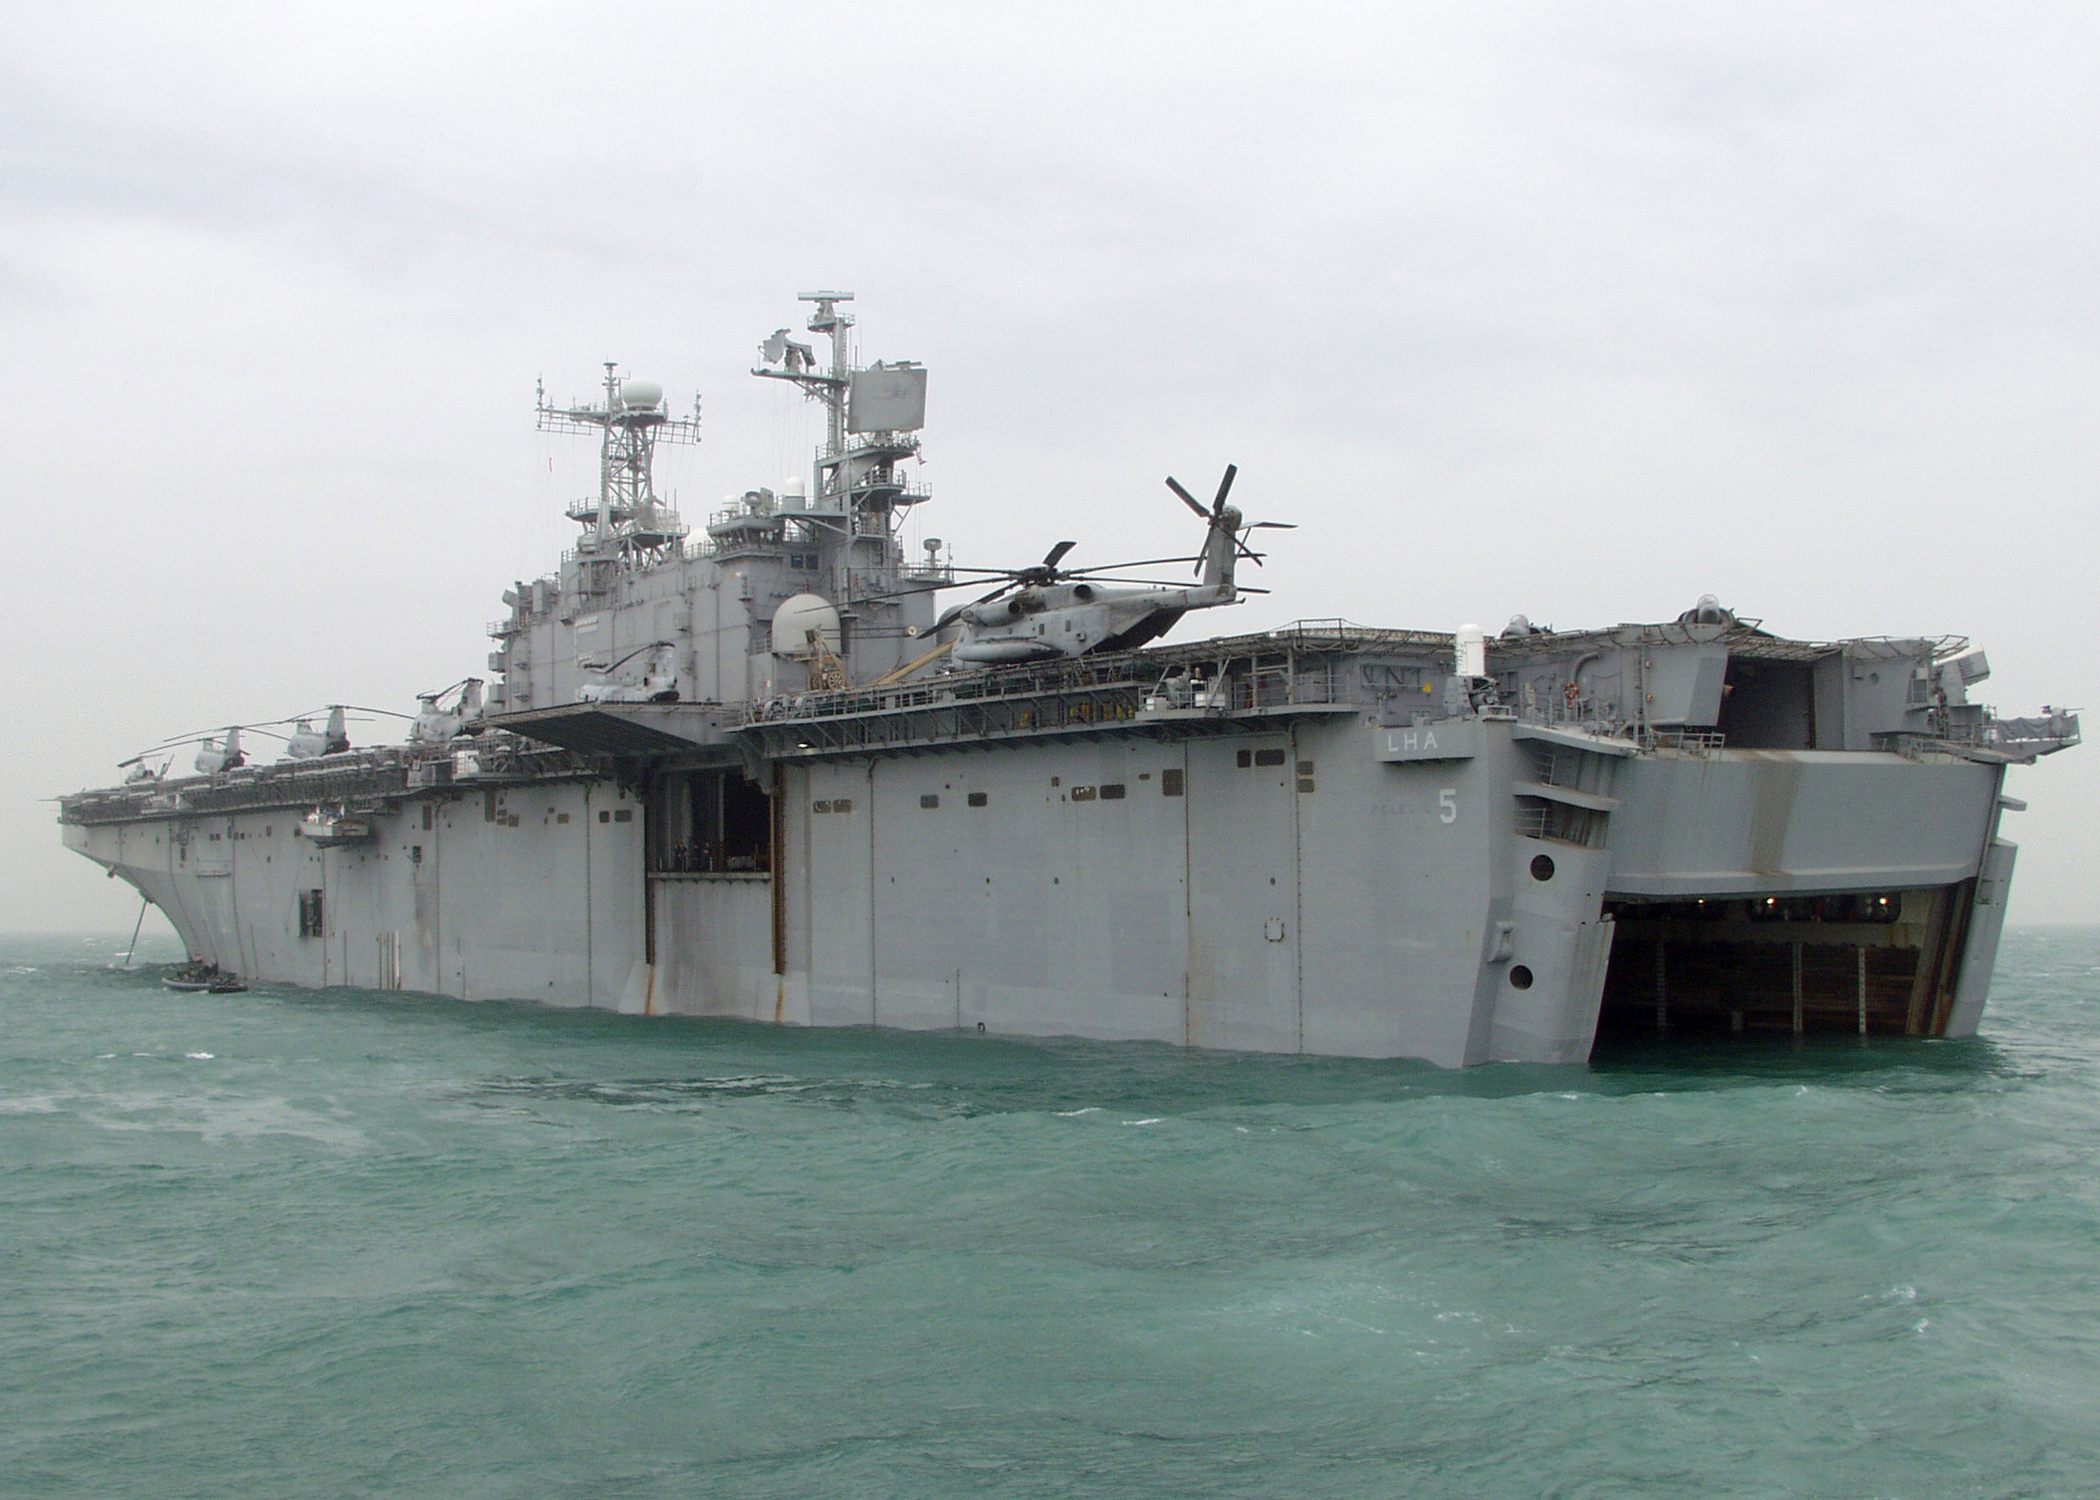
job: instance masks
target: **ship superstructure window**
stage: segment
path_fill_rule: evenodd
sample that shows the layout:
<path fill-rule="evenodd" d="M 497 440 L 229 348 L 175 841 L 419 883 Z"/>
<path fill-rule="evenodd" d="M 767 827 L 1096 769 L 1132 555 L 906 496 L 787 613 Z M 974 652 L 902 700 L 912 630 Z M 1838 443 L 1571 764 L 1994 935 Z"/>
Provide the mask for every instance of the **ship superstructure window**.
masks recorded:
<path fill-rule="evenodd" d="M 653 787 L 648 809 L 651 868 L 660 872 L 706 874 L 763 873 L 771 868 L 772 802 L 763 787 L 732 767 L 666 774 Z M 631 817 L 631 809 L 615 815 Z"/>

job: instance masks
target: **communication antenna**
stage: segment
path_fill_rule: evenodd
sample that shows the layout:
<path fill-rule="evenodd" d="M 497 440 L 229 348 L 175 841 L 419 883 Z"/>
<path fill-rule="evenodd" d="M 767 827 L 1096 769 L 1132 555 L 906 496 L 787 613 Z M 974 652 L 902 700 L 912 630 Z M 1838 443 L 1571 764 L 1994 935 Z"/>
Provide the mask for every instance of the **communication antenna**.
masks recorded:
<path fill-rule="evenodd" d="M 886 558 L 890 553 L 894 513 L 930 497 L 924 488 L 906 482 L 899 465 L 919 453 L 918 431 L 924 426 L 926 370 L 914 361 L 880 362 L 858 370 L 852 365 L 849 332 L 856 321 L 840 307 L 854 298 L 851 292 L 816 291 L 800 293 L 799 298 L 816 306 L 805 326 L 829 340 L 829 366 L 821 364 L 813 345 L 793 341 L 787 328 L 777 329 L 758 346 L 762 362 L 752 374 L 793 384 L 826 409 L 826 438 L 816 458 L 816 513 L 843 516 L 849 535 L 884 537 Z"/>
<path fill-rule="evenodd" d="M 602 567 L 586 570 L 588 584 L 599 586 L 607 580 L 589 576 L 618 561 L 653 562 L 681 544 L 688 531 L 674 508 L 662 502 L 653 490 L 653 460 L 656 443 L 697 444 L 700 436 L 700 400 L 696 394 L 691 417 L 671 417 L 660 385 L 653 381 L 619 376 L 615 362 L 604 364 L 604 399 L 594 403 L 549 404 L 542 380 L 536 396 L 537 430 L 598 436 L 601 444 L 600 492 L 595 500 L 578 500 L 566 513 L 588 528 L 578 551 Z"/>
<path fill-rule="evenodd" d="M 837 309 L 839 303 L 854 300 L 851 292 L 822 291 L 798 293 L 798 300 L 817 304 L 806 327 L 827 337 L 831 345 L 829 370 L 818 370 L 812 346 L 791 341 L 785 328 L 777 330 L 759 346 L 764 363 L 752 371 L 754 375 L 790 381 L 827 408 L 826 455 L 842 453 L 845 444 L 847 399 L 850 381 L 848 332 L 856 320 Z"/>

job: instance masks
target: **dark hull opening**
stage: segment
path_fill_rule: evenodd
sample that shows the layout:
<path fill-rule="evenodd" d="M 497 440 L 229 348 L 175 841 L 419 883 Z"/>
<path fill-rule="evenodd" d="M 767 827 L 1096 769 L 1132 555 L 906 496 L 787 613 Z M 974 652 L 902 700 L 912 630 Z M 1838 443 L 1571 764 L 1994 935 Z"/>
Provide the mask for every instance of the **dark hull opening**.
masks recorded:
<path fill-rule="evenodd" d="M 1598 1035 L 1831 1034 L 1937 1036 L 1948 1024 L 1973 885 L 1968 882 L 1938 890 L 1845 893 L 1807 898 L 1710 899 L 1701 901 L 1614 901 L 1606 904 L 1617 925 L 1604 990 Z"/>

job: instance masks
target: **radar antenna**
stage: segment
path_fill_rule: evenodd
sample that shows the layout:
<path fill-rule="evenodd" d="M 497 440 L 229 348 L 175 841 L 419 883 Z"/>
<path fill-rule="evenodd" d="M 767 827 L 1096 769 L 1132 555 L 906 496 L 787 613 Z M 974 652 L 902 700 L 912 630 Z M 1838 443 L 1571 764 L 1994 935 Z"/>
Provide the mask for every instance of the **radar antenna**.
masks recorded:
<path fill-rule="evenodd" d="M 853 300 L 854 293 L 824 291 L 799 293 L 797 299 L 817 304 L 807 325 L 810 331 L 826 335 L 832 344 L 829 371 L 817 369 L 813 348 L 790 340 L 786 328 L 778 329 L 759 346 L 764 364 L 753 369 L 753 375 L 790 381 L 827 408 L 826 456 L 840 454 L 845 446 L 847 402 L 850 381 L 848 332 L 856 320 L 837 309 L 839 303 Z M 828 485 L 819 492 L 829 494 Z"/>
<path fill-rule="evenodd" d="M 691 417 L 670 417 L 661 387 L 654 382 L 618 375 L 615 362 L 604 364 L 604 399 L 593 403 L 549 404 L 542 381 L 536 399 L 537 426 L 540 431 L 596 435 L 602 440 L 599 496 L 572 503 L 567 514 L 587 528 L 578 550 L 585 563 L 586 586 L 601 586 L 610 580 L 598 576 L 623 561 L 643 566 L 678 549 L 689 530 L 673 508 L 655 495 L 652 476 L 654 448 L 658 442 L 689 444 L 699 442 L 700 402 L 696 394 Z"/>
<path fill-rule="evenodd" d="M 830 340 L 829 363 L 822 366 L 813 345 L 792 341 L 786 328 L 778 329 L 759 345 L 762 362 L 752 374 L 793 384 L 826 409 L 826 442 L 816 457 L 815 513 L 841 516 L 850 537 L 882 537 L 882 567 L 895 566 L 894 513 L 930 497 L 925 489 L 906 481 L 900 466 L 920 453 L 918 430 L 923 427 L 926 370 L 914 361 L 879 362 L 863 369 L 852 366 L 849 332 L 856 321 L 839 306 L 853 299 L 851 292 L 817 291 L 800 293 L 800 300 L 816 304 L 806 327 Z"/>

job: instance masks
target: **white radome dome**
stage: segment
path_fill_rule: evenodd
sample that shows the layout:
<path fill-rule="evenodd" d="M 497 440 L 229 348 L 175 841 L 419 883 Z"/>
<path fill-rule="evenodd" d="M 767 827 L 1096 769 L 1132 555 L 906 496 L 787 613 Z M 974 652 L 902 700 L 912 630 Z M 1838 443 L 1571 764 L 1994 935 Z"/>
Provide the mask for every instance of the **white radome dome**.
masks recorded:
<path fill-rule="evenodd" d="M 627 378 L 620 382 L 618 390 L 622 406 L 631 410 L 650 410 L 662 405 L 663 389 L 659 383 L 645 379 Z"/>
<path fill-rule="evenodd" d="M 809 632 L 816 631 L 827 649 L 836 653 L 840 643 L 840 622 L 837 608 L 819 595 L 805 593 L 792 596 L 778 607 L 772 621 L 772 649 L 775 656 L 801 659 L 810 653 Z"/>

